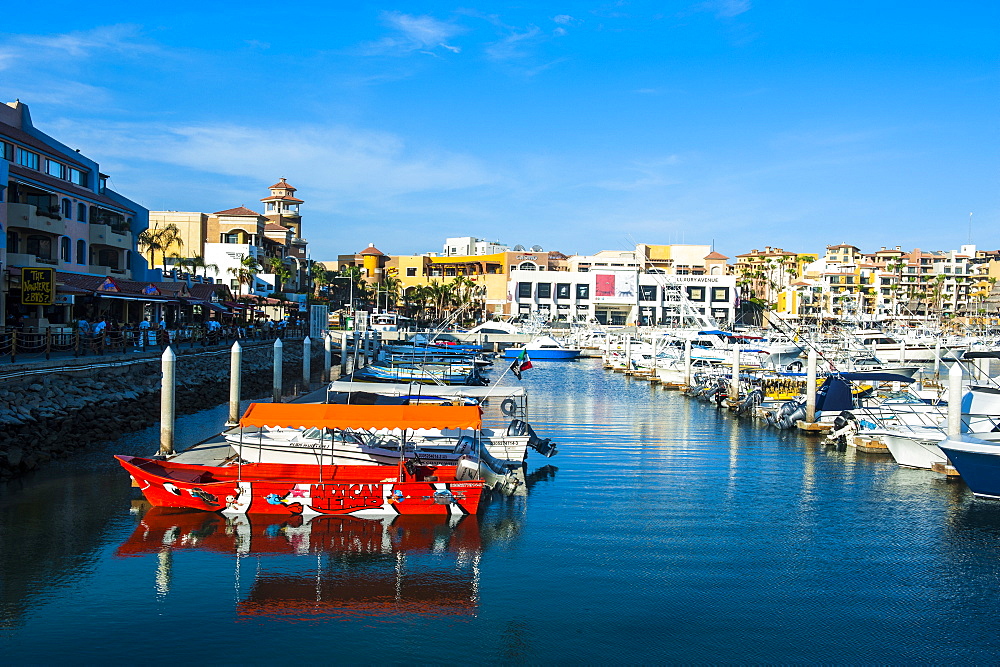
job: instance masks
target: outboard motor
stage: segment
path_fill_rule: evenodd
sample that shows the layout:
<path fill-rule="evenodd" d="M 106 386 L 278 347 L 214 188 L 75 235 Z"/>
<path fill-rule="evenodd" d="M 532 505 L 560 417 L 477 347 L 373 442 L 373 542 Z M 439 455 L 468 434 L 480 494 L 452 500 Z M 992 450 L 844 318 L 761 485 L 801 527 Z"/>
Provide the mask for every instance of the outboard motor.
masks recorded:
<path fill-rule="evenodd" d="M 831 443 L 835 443 L 838 451 L 842 451 L 846 450 L 848 437 L 852 437 L 859 431 L 860 425 L 855 415 L 851 411 L 844 410 L 834 419 L 834 428 L 825 438 Z"/>
<path fill-rule="evenodd" d="M 762 403 L 764 395 L 762 389 L 759 387 L 755 387 L 745 398 L 740 401 L 737 410 L 737 415 L 742 416 L 748 413 L 752 414 L 755 409 Z"/>
<path fill-rule="evenodd" d="M 805 418 L 806 413 L 804 400 L 797 398 L 787 401 L 781 405 L 774 418 L 774 424 L 778 429 L 785 430 L 794 427 L 797 421 Z"/>
<path fill-rule="evenodd" d="M 522 420 L 512 420 L 507 430 L 507 435 L 512 436 L 518 436 L 529 435 L 527 445 L 545 457 L 551 457 L 558 453 L 556 445 L 548 438 L 543 439 L 538 437 L 531 426 Z"/>

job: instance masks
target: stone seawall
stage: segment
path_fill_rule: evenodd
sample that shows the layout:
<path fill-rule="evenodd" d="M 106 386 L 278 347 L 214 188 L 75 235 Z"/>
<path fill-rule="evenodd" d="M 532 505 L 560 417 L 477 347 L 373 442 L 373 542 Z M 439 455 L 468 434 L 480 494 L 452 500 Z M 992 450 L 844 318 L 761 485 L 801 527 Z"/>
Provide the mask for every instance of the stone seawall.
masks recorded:
<path fill-rule="evenodd" d="M 0 480 L 4 480 L 96 442 L 112 441 L 125 433 L 149 427 L 159 421 L 160 355 L 158 351 L 118 358 L 91 357 L 2 367 L 4 378 L 0 378 Z M 176 414 L 188 414 L 228 402 L 230 351 L 228 347 L 207 352 L 197 348 L 177 350 L 177 375 Z M 270 400 L 273 375 L 273 342 L 243 344 L 241 398 Z M 302 387 L 302 341 L 285 341 L 283 348 L 283 390 L 290 396 Z M 323 347 L 314 342 L 311 348 L 311 382 L 322 381 Z M 150 443 L 150 454 L 156 450 L 159 441 Z M 334 364 L 339 363 L 334 353 Z"/>

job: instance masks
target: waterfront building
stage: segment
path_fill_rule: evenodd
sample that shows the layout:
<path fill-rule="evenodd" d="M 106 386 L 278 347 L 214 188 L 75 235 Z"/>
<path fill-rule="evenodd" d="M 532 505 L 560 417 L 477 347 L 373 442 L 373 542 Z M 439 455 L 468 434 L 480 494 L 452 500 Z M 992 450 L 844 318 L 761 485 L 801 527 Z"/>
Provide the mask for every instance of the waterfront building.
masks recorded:
<path fill-rule="evenodd" d="M 69 275 L 91 276 L 103 280 L 144 282 L 154 278 L 147 271 L 147 264 L 137 247 L 137 237 L 148 226 L 148 210 L 107 187 L 108 175 L 102 172 L 98 163 L 36 128 L 26 104 L 16 101 L 0 105 L 0 223 L 3 229 L 3 247 L 0 251 L 0 268 L 4 276 L 0 310 L 5 322 L 32 327 L 71 323 L 77 292 L 66 282 Z M 22 268 L 56 268 L 56 304 L 51 306 L 29 306 L 21 303 L 21 282 Z"/>
<path fill-rule="evenodd" d="M 803 264 L 809 256 L 765 245 L 764 251 L 754 249 L 747 253 L 737 255 L 735 269 L 744 298 L 756 300 L 763 306 L 773 306 L 777 301 L 778 293 L 800 277 Z"/>
<path fill-rule="evenodd" d="M 503 252 L 507 252 L 509 248 L 498 241 L 490 242 L 474 237 L 457 237 L 446 239 L 443 248 L 443 255 L 448 257 L 461 256 L 491 255 Z"/>
<path fill-rule="evenodd" d="M 508 289 L 511 313 L 521 316 L 536 315 L 556 321 L 594 322 L 613 325 L 661 325 L 678 326 L 691 325 L 693 316 L 711 317 L 720 324 L 735 322 L 737 302 L 736 277 L 731 275 L 681 275 L 660 273 L 661 269 L 643 267 L 632 252 L 606 251 L 586 258 L 570 257 L 567 263 L 576 269 L 544 273 L 520 268 L 511 271 Z"/>
<path fill-rule="evenodd" d="M 242 205 L 208 214 L 202 212 L 150 211 L 151 229 L 163 229 L 169 225 L 176 225 L 181 243 L 172 242 L 160 251 L 144 250 L 151 264 L 158 264 L 169 272 L 182 261 L 199 258 L 213 269 L 204 272 L 215 280 L 224 281 L 234 292 L 265 297 L 275 292 L 292 293 L 306 290 L 310 280 L 307 253 L 308 242 L 301 237 L 302 223 L 300 206 L 305 202 L 294 196 L 296 189 L 283 178 L 268 188 L 270 194 L 262 199 L 264 213 L 259 212 Z"/>

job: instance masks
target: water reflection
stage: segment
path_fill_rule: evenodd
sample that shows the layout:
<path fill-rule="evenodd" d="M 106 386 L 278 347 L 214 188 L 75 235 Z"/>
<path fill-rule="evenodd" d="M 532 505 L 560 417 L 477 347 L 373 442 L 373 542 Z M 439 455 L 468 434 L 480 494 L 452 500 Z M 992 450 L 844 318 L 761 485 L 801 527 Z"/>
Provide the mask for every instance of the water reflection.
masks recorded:
<path fill-rule="evenodd" d="M 475 614 L 478 602 L 478 569 L 484 543 L 476 517 L 397 516 L 374 520 L 346 517 L 291 518 L 276 522 L 273 517 L 249 516 L 227 517 L 213 513 L 193 512 L 178 513 L 154 507 L 145 512 L 131 536 L 116 550 L 119 557 L 151 556 L 156 592 L 169 594 L 174 574 L 173 556 L 177 551 L 191 550 L 233 555 L 241 571 L 233 574 L 239 589 L 236 610 L 239 617 L 265 617 L 288 621 L 344 615 L 397 613 L 418 614 Z M 246 559 L 256 559 L 255 568 L 246 567 Z M 318 558 L 293 558 L 312 555 Z"/>

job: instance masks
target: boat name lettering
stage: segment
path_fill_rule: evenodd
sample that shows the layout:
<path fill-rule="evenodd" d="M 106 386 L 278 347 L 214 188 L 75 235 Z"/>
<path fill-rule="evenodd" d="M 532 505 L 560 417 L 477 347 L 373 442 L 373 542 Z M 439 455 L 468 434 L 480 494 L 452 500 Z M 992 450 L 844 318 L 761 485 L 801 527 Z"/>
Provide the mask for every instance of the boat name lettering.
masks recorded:
<path fill-rule="evenodd" d="M 374 484 L 313 484 L 310 491 L 310 505 L 317 510 L 337 511 L 380 507 L 383 502 L 380 485 Z"/>

